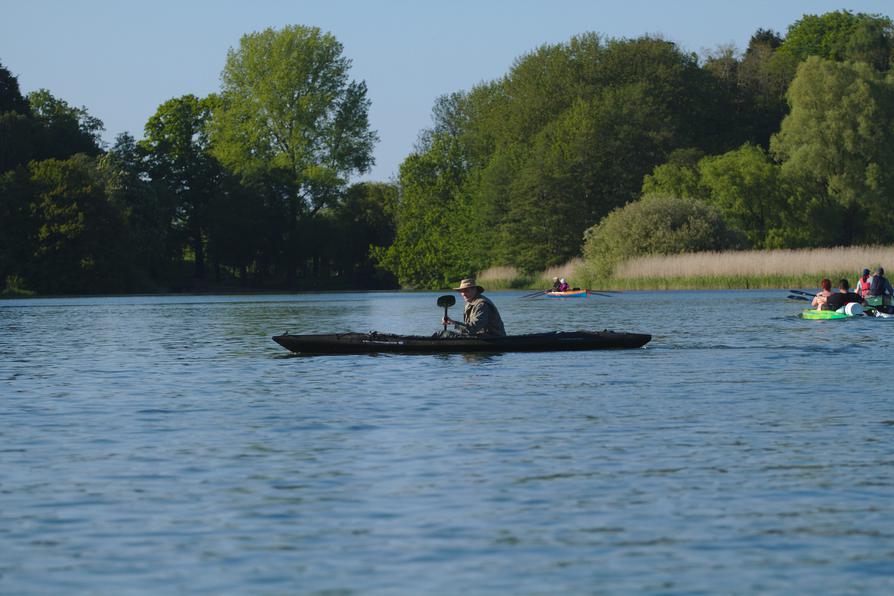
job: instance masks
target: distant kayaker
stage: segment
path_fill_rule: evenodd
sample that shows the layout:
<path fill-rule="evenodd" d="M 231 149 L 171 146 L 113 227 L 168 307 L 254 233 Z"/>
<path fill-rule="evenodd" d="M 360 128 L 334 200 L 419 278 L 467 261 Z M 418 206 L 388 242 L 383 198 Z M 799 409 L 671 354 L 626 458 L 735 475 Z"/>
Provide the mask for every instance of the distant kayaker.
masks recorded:
<path fill-rule="evenodd" d="M 826 304 L 828 299 L 832 294 L 831 287 L 831 280 L 825 278 L 821 280 L 821 291 L 815 295 L 812 301 L 813 308 L 817 310 L 826 310 L 828 309 Z"/>
<path fill-rule="evenodd" d="M 481 295 L 484 291 L 483 287 L 477 284 L 473 278 L 462 279 L 458 288 L 453 288 L 462 295 L 465 304 L 463 318 L 463 322 L 455 321 L 446 316 L 441 320 L 444 325 L 451 324 L 463 335 L 477 335 L 506 336 L 505 329 L 499 313 L 495 305 L 487 298 Z"/>
<path fill-rule="evenodd" d="M 859 294 L 861 298 L 866 298 L 869 293 L 871 280 L 870 271 L 868 268 L 864 268 L 861 275 L 855 284 L 854 289 L 855 293 Z"/>
<path fill-rule="evenodd" d="M 829 310 L 837 310 L 850 303 L 862 303 L 863 301 L 859 295 L 850 291 L 849 282 L 845 279 L 841 279 L 839 283 L 839 291 L 829 296 L 826 302 L 826 305 Z"/>
<path fill-rule="evenodd" d="M 869 291 L 869 297 L 882 297 L 885 303 L 889 303 L 891 295 L 894 295 L 894 289 L 889 281 L 885 278 L 884 274 L 885 272 L 883 267 L 878 267 L 876 274 L 871 279 Z"/>
<path fill-rule="evenodd" d="M 548 291 L 558 292 L 561 285 L 559 277 L 553 277 L 553 284 L 552 288 Z"/>
<path fill-rule="evenodd" d="M 570 286 L 569 285 L 566 281 L 565 278 L 560 278 L 559 282 L 559 286 L 557 290 L 555 291 L 564 292 L 568 291 Z"/>

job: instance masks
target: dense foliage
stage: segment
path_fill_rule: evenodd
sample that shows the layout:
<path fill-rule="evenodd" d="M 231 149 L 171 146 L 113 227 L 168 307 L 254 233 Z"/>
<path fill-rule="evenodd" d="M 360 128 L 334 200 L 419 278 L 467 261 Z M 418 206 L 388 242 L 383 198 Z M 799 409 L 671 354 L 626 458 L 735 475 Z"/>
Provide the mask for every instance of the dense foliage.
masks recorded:
<path fill-rule="evenodd" d="M 742 244 L 740 235 L 729 228 L 717 208 L 697 200 L 655 194 L 647 196 L 612 212 L 597 225 L 586 231 L 583 254 L 595 275 L 606 276 L 612 273 L 616 265 L 626 259 L 647 254 L 674 254 L 739 248 Z"/>
<path fill-rule="evenodd" d="M 43 293 L 202 289 L 216 283 L 247 287 L 377 287 L 395 282 L 371 261 L 371 247 L 388 247 L 393 241 L 397 188 L 388 184 L 348 184 L 349 176 L 368 170 L 376 134 L 369 129 L 365 84 L 348 80 L 349 61 L 334 37 L 309 27 L 288 27 L 249 35 L 229 54 L 221 92 L 202 99 L 191 95 L 166 100 L 147 121 L 141 142 L 123 133 L 109 150 L 100 143 L 103 122 L 41 90 L 22 97 L 16 78 L 0 66 L 0 290 Z"/>
<path fill-rule="evenodd" d="M 611 39 L 587 32 L 562 43 L 545 45 L 515 60 L 504 76 L 436 99 L 430 125 L 401 165 L 397 184 L 349 182 L 370 168 L 376 133 L 369 128 L 366 84 L 349 79 L 350 62 L 336 38 L 313 27 L 293 26 L 247 34 L 228 54 L 219 92 L 203 98 L 187 95 L 165 101 L 148 120 L 140 142 L 125 133 L 109 149 L 101 144 L 102 121 L 41 89 L 23 97 L 14 75 L 0 65 L 0 289 L 69 292 L 201 289 L 218 282 L 249 287 L 439 287 L 492 266 L 511 266 L 529 275 L 583 254 L 601 276 L 627 255 L 725 248 L 816 247 L 894 242 L 894 27 L 887 16 L 839 11 L 802 17 L 783 34 L 759 28 L 743 51 L 724 46 L 699 58 L 660 38 Z"/>
<path fill-rule="evenodd" d="M 892 104 L 889 89 L 894 30 L 888 17 L 839 11 L 819 16 L 808 15 L 791 26 L 785 38 L 770 30 L 757 30 L 743 54 L 723 47 L 700 61 L 665 40 L 649 37 L 627 40 L 602 39 L 590 33 L 564 43 L 542 47 L 518 59 L 504 78 L 439 99 L 433 112 L 434 123 L 401 169 L 396 243 L 381 261 L 406 285 L 434 286 L 465 272 L 509 265 L 530 273 L 559 264 L 581 253 L 586 231 L 588 256 L 609 249 L 603 241 L 609 228 L 632 243 L 616 253 L 673 252 L 706 243 L 772 248 L 890 241 L 894 228 L 887 206 L 894 194 L 890 174 Z M 712 241 L 666 215 L 679 208 L 682 216 L 711 220 Z M 642 226 L 661 224 L 671 231 L 651 241 Z M 647 205 L 615 211 L 655 193 Z M 708 205 L 714 210 L 691 213 L 693 206 Z"/>

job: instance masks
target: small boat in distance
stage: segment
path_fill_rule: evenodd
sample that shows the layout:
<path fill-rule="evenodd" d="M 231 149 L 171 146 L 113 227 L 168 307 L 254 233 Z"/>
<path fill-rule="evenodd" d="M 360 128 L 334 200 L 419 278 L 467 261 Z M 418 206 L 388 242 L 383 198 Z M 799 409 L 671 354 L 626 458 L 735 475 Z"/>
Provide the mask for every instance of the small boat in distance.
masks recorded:
<path fill-rule="evenodd" d="M 561 292 L 559 291 L 548 291 L 543 294 L 548 297 L 565 298 L 586 298 L 588 295 L 588 290 L 576 288 L 576 289 L 569 290 Z"/>

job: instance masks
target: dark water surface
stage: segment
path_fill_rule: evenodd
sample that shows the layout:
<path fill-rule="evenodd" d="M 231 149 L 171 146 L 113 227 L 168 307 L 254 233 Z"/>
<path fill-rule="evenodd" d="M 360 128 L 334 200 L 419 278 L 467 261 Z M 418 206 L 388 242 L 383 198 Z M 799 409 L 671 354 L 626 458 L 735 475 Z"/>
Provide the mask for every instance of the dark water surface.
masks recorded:
<path fill-rule="evenodd" d="M 373 330 L 420 334 L 435 332 L 443 310 L 435 306 L 436 293 L 315 294 L 294 296 L 132 297 L 0 301 L 0 593 L 276 593 L 378 594 L 745 593 L 891 594 L 894 590 L 894 392 L 888 361 L 894 341 L 894 320 L 803 321 L 795 317 L 801 305 L 783 300 L 784 292 L 639 292 L 584 300 L 519 299 L 521 292 L 491 292 L 510 333 L 603 328 L 654 334 L 645 349 L 601 352 L 482 355 L 293 357 L 269 339 L 274 334 Z"/>

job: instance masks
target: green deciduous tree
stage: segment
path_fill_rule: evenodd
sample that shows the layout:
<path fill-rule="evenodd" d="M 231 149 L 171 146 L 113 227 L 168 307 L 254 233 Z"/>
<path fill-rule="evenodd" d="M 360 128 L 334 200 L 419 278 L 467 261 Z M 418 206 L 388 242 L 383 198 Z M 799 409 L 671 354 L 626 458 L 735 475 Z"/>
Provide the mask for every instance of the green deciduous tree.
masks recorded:
<path fill-rule="evenodd" d="M 475 259 L 479 238 L 477 220 L 471 212 L 468 197 L 462 190 L 466 173 L 461 145 L 455 138 L 445 134 L 435 134 L 426 152 L 412 154 L 401 164 L 399 180 L 401 191 L 396 219 L 396 235 L 394 243 L 385 251 L 376 251 L 375 256 L 379 265 L 394 273 L 402 285 L 413 287 L 439 288 L 478 270 L 482 263 Z"/>
<path fill-rule="evenodd" d="M 438 100 L 433 111 L 434 127 L 425 133 L 402 173 L 397 238 L 390 263 L 403 262 L 399 278 L 427 286 L 490 265 L 511 265 L 530 271 L 565 261 L 580 252 L 582 232 L 613 209 L 638 198 L 643 176 L 677 147 L 699 147 L 708 151 L 728 148 L 735 137 L 723 124 L 728 102 L 715 78 L 701 69 L 695 56 L 681 52 L 673 43 L 654 38 L 602 41 L 595 33 L 573 37 L 568 43 L 543 46 L 517 60 L 504 78 Z M 423 205 L 426 225 L 408 223 Z M 458 219 L 463 222 L 463 230 L 444 234 Z"/>
<path fill-rule="evenodd" d="M 699 162 L 704 156 L 704 152 L 698 149 L 689 148 L 674 150 L 669 156 L 667 162 L 655 167 L 651 173 L 643 177 L 642 195 L 650 194 L 703 199 L 707 198 L 704 190 L 701 186 L 701 179 L 698 167 Z"/>
<path fill-rule="evenodd" d="M 7 112 L 16 112 L 23 115 L 30 115 L 30 108 L 26 99 L 22 96 L 17 78 L 6 68 L 0 62 L 0 114 Z"/>
<path fill-rule="evenodd" d="M 101 120 L 90 115 L 85 107 L 72 107 L 66 101 L 56 98 L 45 88 L 28 94 L 27 98 L 34 117 L 43 127 L 38 146 L 38 159 L 65 159 L 77 153 L 83 153 L 90 156 L 98 156 L 102 151 L 102 143 L 101 136 L 104 126 Z"/>
<path fill-rule="evenodd" d="M 351 186 L 340 201 L 331 210 L 331 218 L 335 232 L 331 249 L 334 265 L 339 275 L 364 287 L 379 287 L 393 283 L 393 279 L 375 266 L 375 261 L 372 257 L 372 251 L 386 249 L 395 241 L 395 218 L 398 190 L 395 185 L 383 183 L 359 183 Z"/>
<path fill-rule="evenodd" d="M 25 280 L 29 272 L 34 256 L 34 236 L 33 232 L 36 228 L 30 206 L 32 195 L 29 173 L 24 166 L 0 174 L 0 292 L 5 287 L 7 279 L 17 278 Z"/>
<path fill-rule="evenodd" d="M 36 225 L 29 243 L 34 249 L 28 279 L 36 289 L 45 292 L 72 292 L 87 293 L 112 291 L 123 287 L 127 251 L 123 236 L 124 224 L 120 213 L 107 199 L 100 175 L 93 160 L 84 155 L 77 155 L 67 160 L 46 160 L 29 164 L 32 201 L 30 205 L 32 221 Z"/>
<path fill-rule="evenodd" d="M 147 158 L 148 173 L 155 180 L 161 182 L 174 199 L 174 219 L 172 223 L 187 241 L 192 250 L 195 262 L 194 277 L 205 278 L 205 250 L 210 204 L 220 193 L 220 180 L 222 173 L 217 161 L 210 153 L 208 130 L 212 100 L 202 100 L 192 95 L 169 100 L 161 105 L 145 126 L 145 138 L 140 145 Z"/>
<path fill-rule="evenodd" d="M 181 259 L 182 249 L 175 241 L 172 225 L 176 218 L 176 207 L 173 196 L 161 180 L 152 180 L 149 171 L 151 166 L 144 149 L 128 133 L 121 133 L 107 154 L 100 158 L 98 166 L 104 177 L 106 193 L 111 204 L 121 212 L 125 223 L 125 233 L 130 245 L 129 253 L 132 279 L 129 283 L 134 287 L 147 288 L 156 288 L 168 281 L 173 275 L 173 265 Z"/>
<path fill-rule="evenodd" d="M 894 83 L 865 63 L 842 63 L 811 57 L 802 63 L 788 93 L 791 110 L 771 144 L 774 156 L 781 161 L 783 174 L 802 189 L 804 197 L 843 210 L 844 218 L 835 230 L 827 230 L 829 243 L 848 244 L 856 240 L 882 241 L 891 239 L 890 232 L 884 237 L 876 236 L 884 230 L 891 230 L 890 222 L 880 225 L 891 211 L 894 194 Z M 879 218 L 869 229 L 865 225 L 867 212 Z"/>
<path fill-rule="evenodd" d="M 862 61 L 879 70 L 886 70 L 890 67 L 894 45 L 894 27 L 890 18 L 879 15 L 871 15 L 844 10 L 826 13 L 822 15 L 806 15 L 790 26 L 783 43 L 779 49 L 781 53 L 791 55 L 799 61 L 805 60 L 811 55 L 835 61 Z"/>
<path fill-rule="evenodd" d="M 705 195 L 710 203 L 720 208 L 726 219 L 735 227 L 745 232 L 752 247 L 761 248 L 777 248 L 776 242 L 785 236 L 782 231 L 787 207 L 786 189 L 781 181 L 779 166 L 771 162 L 762 148 L 747 144 L 738 149 L 718 156 L 706 157 L 699 162 L 700 184 L 706 191 Z M 768 238 L 774 239 L 768 246 Z"/>
<path fill-rule="evenodd" d="M 26 163 L 33 157 L 35 150 L 35 141 L 38 131 L 38 127 L 32 117 L 30 107 L 27 100 L 23 97 L 20 91 L 17 78 L 8 70 L 0 64 L 0 173 Z"/>
<path fill-rule="evenodd" d="M 270 29 L 243 36 L 238 49 L 230 50 L 222 76 L 222 93 L 213 118 L 214 154 L 228 168 L 266 189 L 268 195 L 281 197 L 288 215 L 287 250 L 289 280 L 294 276 L 300 249 L 298 234 L 300 220 L 335 202 L 352 174 L 366 172 L 373 162 L 372 149 L 378 136 L 369 128 L 366 84 L 349 79 L 350 60 L 342 55 L 343 47 L 332 35 L 311 27 L 291 26 L 278 30 Z"/>

